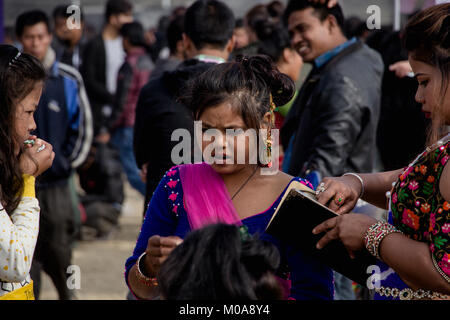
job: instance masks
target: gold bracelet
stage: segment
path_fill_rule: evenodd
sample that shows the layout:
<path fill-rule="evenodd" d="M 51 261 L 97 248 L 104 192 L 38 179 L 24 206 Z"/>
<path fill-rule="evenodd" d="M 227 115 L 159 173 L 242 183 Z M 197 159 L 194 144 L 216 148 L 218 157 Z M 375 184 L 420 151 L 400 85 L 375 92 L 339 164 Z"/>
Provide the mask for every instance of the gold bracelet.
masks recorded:
<path fill-rule="evenodd" d="M 378 259 L 382 260 L 379 254 L 379 248 L 382 241 L 386 236 L 392 233 L 403 233 L 398 230 L 392 225 L 386 222 L 382 221 L 378 221 L 369 227 L 365 233 L 364 237 L 364 241 L 366 249 L 374 256 Z"/>
<path fill-rule="evenodd" d="M 147 277 L 141 270 L 141 266 L 140 268 L 141 259 L 146 255 L 146 251 L 139 256 L 139 257 L 136 263 L 136 265 L 135 272 L 137 277 L 140 282 L 150 287 L 158 286 L 158 282 L 156 277 Z"/>

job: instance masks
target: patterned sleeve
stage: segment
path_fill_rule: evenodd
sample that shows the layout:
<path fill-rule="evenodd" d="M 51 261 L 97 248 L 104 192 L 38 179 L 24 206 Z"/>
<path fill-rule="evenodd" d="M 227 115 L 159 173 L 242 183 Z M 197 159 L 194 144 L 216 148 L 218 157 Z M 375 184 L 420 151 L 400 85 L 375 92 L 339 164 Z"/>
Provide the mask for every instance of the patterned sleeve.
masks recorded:
<path fill-rule="evenodd" d="M 9 216 L 4 209 L 0 210 L 0 279 L 9 282 L 20 282 L 24 280 L 29 273 L 37 239 L 39 227 L 39 216 L 40 210 L 38 201 L 35 196 L 34 184 L 36 179 L 32 176 L 24 175 L 24 192 L 21 200 L 15 211 Z"/>
<path fill-rule="evenodd" d="M 430 213 L 430 224 L 429 228 L 430 242 L 430 248 L 432 255 L 433 262 L 436 268 L 449 282 L 450 274 L 450 201 L 445 200 L 439 192 L 437 198 L 437 203 L 439 203 L 435 212 Z M 450 142 L 441 147 L 441 152 L 437 158 L 437 162 L 441 165 L 438 175 L 439 179 L 445 166 L 450 158 Z"/>
<path fill-rule="evenodd" d="M 149 238 L 154 235 L 167 236 L 173 235 L 177 224 L 177 217 L 173 212 L 169 199 L 171 199 L 170 189 L 166 186 L 171 186 L 179 177 L 179 171 L 177 167 L 174 167 L 166 172 L 155 191 L 148 206 L 143 224 L 142 225 L 133 253 L 127 260 L 125 266 L 125 280 L 128 285 L 128 274 L 130 269 L 136 262 L 139 257 L 146 249 Z"/>

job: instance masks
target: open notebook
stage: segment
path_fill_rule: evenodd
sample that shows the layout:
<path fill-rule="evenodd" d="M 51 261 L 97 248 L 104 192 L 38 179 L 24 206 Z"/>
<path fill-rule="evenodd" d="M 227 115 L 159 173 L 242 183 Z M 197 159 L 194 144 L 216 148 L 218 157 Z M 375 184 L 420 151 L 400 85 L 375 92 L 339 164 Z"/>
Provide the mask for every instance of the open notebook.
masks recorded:
<path fill-rule="evenodd" d="M 355 258 L 351 259 L 343 244 L 339 240 L 335 240 L 329 243 L 320 250 L 316 249 L 316 244 L 324 234 L 313 235 L 312 229 L 324 221 L 336 216 L 336 213 L 321 204 L 315 200 L 315 192 L 297 181 L 293 181 L 286 190 L 279 205 L 267 227 L 266 232 L 276 237 L 280 240 L 290 245 L 299 249 L 315 258 L 341 274 L 364 286 L 371 273 L 367 273 L 368 267 L 376 264 L 376 259 L 365 250 L 357 253 Z"/>

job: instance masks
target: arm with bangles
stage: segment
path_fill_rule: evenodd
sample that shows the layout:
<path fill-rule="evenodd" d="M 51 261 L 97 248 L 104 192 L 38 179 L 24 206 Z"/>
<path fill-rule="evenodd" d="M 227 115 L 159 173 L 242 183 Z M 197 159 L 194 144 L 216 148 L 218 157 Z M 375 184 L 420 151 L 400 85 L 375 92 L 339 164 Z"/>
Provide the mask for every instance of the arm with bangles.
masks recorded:
<path fill-rule="evenodd" d="M 444 273 L 441 268 L 437 269 L 433 261 L 430 249 L 430 243 L 413 240 L 400 233 L 396 232 L 381 236 L 378 248 L 379 257 L 397 273 L 407 285 L 414 289 L 426 289 L 450 295 L 450 281 L 447 280 L 450 276 Z M 322 248 L 330 241 L 334 239 L 340 239 L 344 244 L 350 253 L 366 249 L 365 241 L 366 231 L 378 220 L 359 214 L 344 214 L 336 218 L 330 219 L 315 228 L 313 233 L 317 234 L 326 231 L 325 235 L 318 243 L 318 248 Z M 360 175 L 363 181 L 365 200 L 377 200 L 377 194 L 381 193 L 379 201 L 381 204 L 381 194 L 386 190 L 401 171 L 401 170 L 383 173 L 366 175 Z M 333 197 L 335 193 L 350 192 L 353 196 L 362 190 L 362 186 L 357 177 L 351 176 L 327 179 L 330 186 L 327 196 L 324 191 L 319 197 L 321 202 L 327 201 L 322 196 Z M 441 176 L 439 188 L 444 199 L 450 199 L 450 166 L 446 166 Z M 333 205 L 337 207 L 332 200 Z"/>
<path fill-rule="evenodd" d="M 171 251 L 183 241 L 177 236 L 162 237 L 155 235 L 148 239 L 148 245 L 144 255 L 138 261 L 135 265 L 133 265 L 128 274 L 128 283 L 134 294 L 141 299 L 153 299 L 159 295 L 159 287 L 156 278 L 162 264 L 167 258 Z"/>
<path fill-rule="evenodd" d="M 430 243 L 417 241 L 398 233 L 387 235 L 381 242 L 379 248 L 379 253 L 382 260 L 394 269 L 407 285 L 414 289 L 422 288 L 439 292 L 445 294 L 450 294 L 450 274 L 444 272 L 439 266 L 435 266 L 430 248 Z M 444 199 L 450 202 L 450 165 L 445 165 L 439 180 L 439 191 Z M 443 225 L 450 222 L 447 214 L 447 218 L 440 219 L 439 225 Z M 450 246 L 448 244 L 446 254 L 450 255 L 448 249 Z M 447 235 L 446 244 L 450 240 Z M 436 217 L 440 214 L 436 212 Z"/>
<path fill-rule="evenodd" d="M 428 243 L 413 240 L 398 232 L 383 235 L 384 229 L 382 228 L 376 230 L 376 238 L 380 234 L 379 244 L 375 250 L 382 261 L 383 261 L 393 269 L 407 285 L 414 289 L 422 289 L 435 291 L 444 294 L 450 294 L 450 282 L 447 282 L 434 265 Z M 317 242 L 317 248 L 321 249 L 331 241 L 338 239 L 344 244 L 348 251 L 350 256 L 355 257 L 354 253 L 363 250 L 368 250 L 373 247 L 365 245 L 368 230 L 378 222 L 375 219 L 361 214 L 345 214 L 331 219 L 327 220 L 314 228 L 313 233 L 316 234 L 324 233 L 324 236 Z"/>
<path fill-rule="evenodd" d="M 388 203 L 386 195 L 387 191 L 391 190 L 393 182 L 397 181 L 399 175 L 402 173 L 403 169 L 385 172 L 353 175 L 346 175 L 339 177 L 328 177 L 323 179 L 324 187 L 324 191 L 319 194 L 317 200 L 324 205 L 328 205 L 330 209 L 339 214 L 349 213 L 354 208 L 359 198 L 383 209 L 387 209 Z M 336 196 L 342 197 L 345 201 L 339 206 L 333 200 Z M 356 177 L 358 176 L 362 179 L 361 181 Z"/>
<path fill-rule="evenodd" d="M 398 180 L 398 176 L 403 172 L 403 168 L 398 170 L 390 171 L 371 174 L 359 174 L 363 180 L 364 184 L 364 192 L 361 199 L 383 209 L 388 209 L 388 199 L 386 196 L 386 192 L 392 190 L 392 184 Z"/>
<path fill-rule="evenodd" d="M 406 284 L 414 289 L 423 288 L 446 294 L 450 294 L 450 282 L 441 275 L 442 270 L 438 270 L 434 265 L 429 243 L 413 240 L 400 233 L 393 233 L 386 236 L 381 242 L 379 246 L 379 254 L 383 261 L 395 270 Z M 445 200 L 450 201 L 450 166 L 445 166 L 440 179 L 439 189 Z M 365 184 L 370 180 L 363 179 Z M 450 275 L 446 274 L 448 280 Z M 367 201 L 372 200 L 368 197 Z"/>
<path fill-rule="evenodd" d="M 126 262 L 126 281 L 132 293 L 139 299 L 153 299 L 158 297 L 159 293 L 159 287 L 156 279 L 161 266 L 173 249 L 182 242 L 182 239 L 174 235 L 176 229 L 178 224 L 178 218 L 172 211 L 167 201 L 169 195 L 167 190 L 166 185 L 174 176 L 169 176 L 166 171 L 166 174 L 160 182 L 153 195 L 147 210 L 133 254 Z"/>

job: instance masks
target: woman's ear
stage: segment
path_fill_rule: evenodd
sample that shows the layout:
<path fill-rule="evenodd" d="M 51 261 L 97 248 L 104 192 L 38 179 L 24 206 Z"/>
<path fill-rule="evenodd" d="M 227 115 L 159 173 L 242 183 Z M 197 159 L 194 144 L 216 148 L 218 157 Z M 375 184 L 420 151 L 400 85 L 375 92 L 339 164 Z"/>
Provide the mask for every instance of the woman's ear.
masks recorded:
<path fill-rule="evenodd" d="M 192 58 L 196 55 L 197 51 L 197 50 L 194 44 L 190 38 L 184 33 L 182 35 L 182 41 L 184 49 L 185 54 L 187 58 Z"/>
<path fill-rule="evenodd" d="M 286 47 L 285 49 L 284 47 L 282 54 L 282 58 L 283 62 L 286 66 L 289 69 L 293 67 L 293 64 L 296 64 L 296 67 L 301 61 L 300 69 L 303 64 L 303 62 L 302 58 L 298 53 L 295 49 L 294 51 L 291 47 Z M 284 72 L 287 74 L 290 72 Z M 293 71 L 291 70 L 286 70 L 289 71 Z"/>
<path fill-rule="evenodd" d="M 236 38 L 234 34 L 228 42 L 226 46 L 226 53 L 227 51 L 230 55 L 234 49 L 236 41 Z"/>
<path fill-rule="evenodd" d="M 177 56 L 182 57 L 185 59 L 185 46 L 183 40 L 181 39 L 182 40 L 178 40 L 176 44 L 176 52 Z"/>

